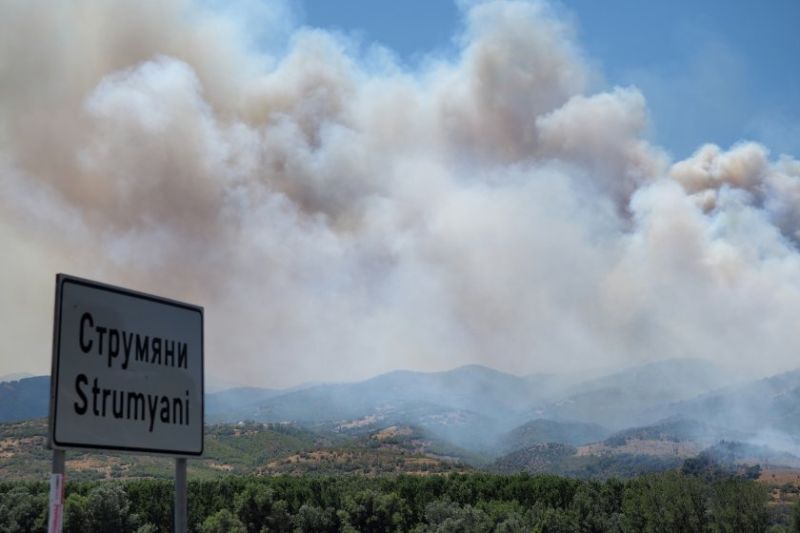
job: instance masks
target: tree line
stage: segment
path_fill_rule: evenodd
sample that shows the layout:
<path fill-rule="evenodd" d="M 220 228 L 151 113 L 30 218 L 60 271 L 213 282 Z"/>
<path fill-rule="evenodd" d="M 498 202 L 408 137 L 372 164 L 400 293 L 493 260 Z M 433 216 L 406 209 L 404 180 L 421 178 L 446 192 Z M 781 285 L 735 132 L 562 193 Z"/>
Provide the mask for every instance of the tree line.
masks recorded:
<path fill-rule="evenodd" d="M 781 515 L 778 521 L 769 511 L 767 489 L 752 480 L 735 476 L 710 478 L 673 471 L 626 480 L 580 480 L 548 475 L 498 475 L 479 473 L 426 476 L 235 477 L 189 482 L 189 530 L 202 533 L 325 532 L 461 532 L 490 533 L 532 532 L 545 533 L 578 532 L 707 533 L 742 532 L 762 533 L 800 532 L 800 509 L 796 504 L 789 516 Z M 107 482 L 67 483 L 64 523 L 65 533 L 148 533 L 172 531 L 173 485 L 168 481 L 147 479 Z M 46 532 L 48 488 L 46 483 L 0 482 L 0 532 Z"/>

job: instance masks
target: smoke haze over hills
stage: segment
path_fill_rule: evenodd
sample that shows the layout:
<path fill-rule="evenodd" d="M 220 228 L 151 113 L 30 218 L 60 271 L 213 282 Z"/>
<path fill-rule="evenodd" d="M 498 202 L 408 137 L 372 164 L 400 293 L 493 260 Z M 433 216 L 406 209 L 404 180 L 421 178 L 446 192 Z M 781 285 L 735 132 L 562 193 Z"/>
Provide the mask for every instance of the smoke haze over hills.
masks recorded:
<path fill-rule="evenodd" d="M 0 373 L 47 370 L 49 364 L 54 272 L 62 271 L 205 305 L 208 372 L 222 379 L 267 386 L 286 386 L 309 380 L 356 380 L 399 367 L 433 371 L 476 362 L 518 374 L 628 365 L 674 357 L 700 357 L 759 376 L 796 368 L 800 309 L 800 160 L 745 141 L 732 147 L 702 146 L 687 160 L 673 162 L 665 151 L 646 142 L 647 96 L 634 87 L 598 88 L 571 26 L 545 3 L 521 1 L 478 3 L 465 9 L 457 57 L 430 57 L 412 69 L 388 53 L 318 29 L 286 27 L 283 4 L 259 8 L 249 24 L 189 1 L 81 2 L 10 1 L 0 4 L 0 243 L 4 253 L 0 321 L 5 327 Z M 253 47 L 252 26 L 277 42 L 274 53 Z"/>
<path fill-rule="evenodd" d="M 522 450 L 521 459 L 539 456 L 541 443 L 574 446 L 567 455 L 605 460 L 610 456 L 632 455 L 647 463 L 653 457 L 670 460 L 650 466 L 671 469 L 681 457 L 691 457 L 712 446 L 744 445 L 769 448 L 755 462 L 800 466 L 800 433 L 795 419 L 800 397 L 800 371 L 787 372 L 764 379 L 740 382 L 705 360 L 673 358 L 595 377 L 580 373 L 553 375 L 516 376 L 474 364 L 435 373 L 394 371 L 359 382 L 312 385 L 290 389 L 236 388 L 206 395 L 204 413 L 208 429 L 219 423 L 251 424 L 268 423 L 303 429 L 338 440 L 400 431 L 456 447 L 472 456 L 458 455 L 476 464 Z M 48 407 L 48 375 L 0 384 L 0 423 L 46 417 Z"/>

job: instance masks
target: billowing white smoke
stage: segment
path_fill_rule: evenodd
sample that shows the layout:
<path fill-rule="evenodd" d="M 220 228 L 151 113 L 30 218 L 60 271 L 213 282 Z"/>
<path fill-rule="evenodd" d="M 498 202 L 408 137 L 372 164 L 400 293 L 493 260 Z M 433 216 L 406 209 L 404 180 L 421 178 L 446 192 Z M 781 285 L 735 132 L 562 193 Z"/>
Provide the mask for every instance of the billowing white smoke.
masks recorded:
<path fill-rule="evenodd" d="M 569 27 L 540 2 L 489 2 L 466 10 L 460 53 L 455 59 L 429 58 L 421 68 L 409 69 L 378 48 L 363 52 L 341 37 L 308 28 L 293 31 L 286 52 L 275 59 L 254 53 L 233 21 L 181 0 L 131 2 L 10 0 L 0 4 L 0 247 L 3 251 L 0 310 L 3 337 L 0 370 L 47 369 L 54 272 L 64 271 L 206 305 L 209 372 L 223 379 L 279 386 L 309 379 L 355 379 L 397 367 L 437 369 L 475 361 L 519 373 L 699 355 L 761 374 L 794 367 L 800 338 L 800 162 L 789 157 L 771 158 L 763 146 L 742 143 L 726 151 L 710 144 L 678 164 L 641 137 L 648 120 L 645 99 L 634 87 L 596 92 Z"/>

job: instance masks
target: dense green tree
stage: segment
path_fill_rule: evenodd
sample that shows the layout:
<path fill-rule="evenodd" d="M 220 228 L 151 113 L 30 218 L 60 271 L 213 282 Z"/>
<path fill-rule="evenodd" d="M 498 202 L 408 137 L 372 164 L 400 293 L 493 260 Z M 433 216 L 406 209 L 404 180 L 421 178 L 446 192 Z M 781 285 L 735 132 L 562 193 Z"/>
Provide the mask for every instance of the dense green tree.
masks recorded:
<path fill-rule="evenodd" d="M 293 531 L 293 526 L 292 515 L 289 510 L 289 504 L 284 500 L 277 500 L 274 503 L 266 525 L 261 528 L 261 533 L 267 532 L 272 533 L 288 533 Z"/>
<path fill-rule="evenodd" d="M 90 531 L 90 517 L 88 507 L 88 498 L 78 493 L 72 493 L 65 500 L 63 527 L 64 533 L 84 533 Z"/>
<path fill-rule="evenodd" d="M 88 526 L 87 533 L 125 533 L 136 529 L 136 515 L 132 514 L 127 494 L 122 486 L 117 483 L 106 483 L 98 485 L 90 490 L 86 499 L 86 508 L 88 512 Z"/>
<path fill-rule="evenodd" d="M 570 507 L 574 513 L 577 523 L 578 531 L 582 533 L 604 533 L 617 531 L 621 527 L 622 517 L 621 512 L 624 487 L 620 481 L 611 480 L 606 482 L 590 481 L 580 484 L 577 489 Z"/>
<path fill-rule="evenodd" d="M 572 533 L 579 531 L 579 527 L 577 518 L 573 512 L 562 509 L 539 505 L 535 505 L 531 513 L 532 519 L 531 521 L 532 525 L 531 531 L 538 533 Z"/>
<path fill-rule="evenodd" d="M 792 506 L 791 532 L 795 533 L 800 533 L 800 499 Z"/>
<path fill-rule="evenodd" d="M 274 490 L 262 484 L 253 483 L 246 486 L 243 491 L 236 495 L 235 500 L 235 513 L 244 525 L 248 533 L 259 533 L 263 527 L 267 525 L 268 520 L 271 515 L 274 503 Z"/>
<path fill-rule="evenodd" d="M 767 533 L 789 533 L 790 529 L 786 526 L 775 524 L 774 524 L 767 529 Z"/>
<path fill-rule="evenodd" d="M 625 531 L 640 533 L 696 533 L 706 529 L 706 507 L 707 487 L 701 479 L 672 472 L 663 474 L 644 476 L 631 481 L 625 491 L 622 509 L 625 516 Z"/>
<path fill-rule="evenodd" d="M 247 533 L 246 527 L 235 515 L 226 509 L 223 509 L 208 517 L 202 524 L 200 528 L 200 533 Z"/>
<path fill-rule="evenodd" d="M 45 532 L 47 528 L 47 511 L 48 497 L 46 493 L 28 485 L 20 485 L 0 494 L 0 530 L 4 533 L 30 533 Z"/>
<path fill-rule="evenodd" d="M 229 476 L 206 480 L 192 480 L 189 485 L 189 523 L 191 531 L 294 532 L 378 532 L 411 531 L 418 533 L 461 531 L 509 533 L 528 531 L 543 533 L 602 532 L 682 533 L 764 532 L 781 533 L 799 525 L 791 522 L 789 506 L 772 506 L 767 514 L 766 492 L 757 482 L 730 474 L 725 477 L 688 475 L 675 471 L 623 481 L 583 481 L 552 476 L 473 474 L 418 476 L 257 477 Z M 88 482 L 68 484 L 65 512 L 65 532 L 167 533 L 172 529 L 173 486 L 169 481 L 133 480 L 122 482 Z M 47 484 L 0 482 L 0 532 L 45 531 L 47 521 Z M 800 503 L 793 512 L 800 518 Z"/>
<path fill-rule="evenodd" d="M 172 531 L 174 492 L 173 483 L 169 481 L 153 480 L 131 480 L 124 483 L 131 509 L 134 509 L 143 524 L 151 524 L 157 527 L 156 531 L 163 533 L 168 533 Z M 189 512 L 191 517 L 196 515 L 201 509 L 197 508 L 192 494 L 190 498 Z M 190 492 L 195 485 L 190 483 Z M 205 509 L 206 513 L 212 509 Z M 198 520 L 192 523 L 198 524 Z"/>
<path fill-rule="evenodd" d="M 494 533 L 516 533 L 529 532 L 532 528 L 526 520 L 524 516 L 516 512 L 512 512 L 499 521 L 495 527 Z"/>
<path fill-rule="evenodd" d="M 314 505 L 304 504 L 298 510 L 293 519 L 293 524 L 296 532 L 309 533 L 323 533 L 329 531 L 338 531 L 338 521 L 332 508 L 323 509 Z"/>
<path fill-rule="evenodd" d="M 348 526 L 362 533 L 410 530 L 410 512 L 405 501 L 395 493 L 382 494 L 372 489 L 366 489 L 345 497 L 342 509 L 339 513 L 343 526 Z"/>
<path fill-rule="evenodd" d="M 468 504 L 462 506 L 455 502 L 449 501 L 436 501 L 427 506 L 425 515 L 428 526 L 427 531 L 438 533 L 490 533 L 495 525 L 487 513 Z"/>
<path fill-rule="evenodd" d="M 749 533 L 762 533 L 767 531 L 767 491 L 758 484 L 742 479 L 732 478 L 719 481 L 714 484 L 709 505 L 710 517 L 709 530 L 713 533 L 737 533 L 745 531 Z"/>

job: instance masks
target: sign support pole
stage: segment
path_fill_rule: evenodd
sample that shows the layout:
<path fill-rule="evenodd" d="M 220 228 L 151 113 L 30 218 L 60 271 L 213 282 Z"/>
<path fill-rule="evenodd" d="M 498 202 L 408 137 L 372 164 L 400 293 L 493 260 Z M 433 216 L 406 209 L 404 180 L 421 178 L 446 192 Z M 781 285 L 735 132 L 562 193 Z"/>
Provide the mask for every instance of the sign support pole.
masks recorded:
<path fill-rule="evenodd" d="M 175 486 L 174 533 L 187 533 L 187 462 L 186 458 L 176 458 L 175 463 Z"/>
<path fill-rule="evenodd" d="M 49 504 L 48 533 L 61 533 L 62 529 L 64 502 L 65 455 L 65 451 L 54 449 L 52 459 L 52 465 L 50 485 Z"/>

